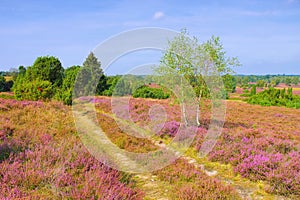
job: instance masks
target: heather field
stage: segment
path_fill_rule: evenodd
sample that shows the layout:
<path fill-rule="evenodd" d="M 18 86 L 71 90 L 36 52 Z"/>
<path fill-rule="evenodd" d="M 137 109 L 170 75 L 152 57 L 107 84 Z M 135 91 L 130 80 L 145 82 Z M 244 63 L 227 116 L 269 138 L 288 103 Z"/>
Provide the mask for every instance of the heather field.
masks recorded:
<path fill-rule="evenodd" d="M 8 100 L 0 99 L 1 103 L 0 114 L 0 136 L 1 140 L 0 145 L 0 191 L 1 189 L 0 199 L 141 199 L 144 195 L 143 191 L 135 187 L 129 176 L 121 173 L 106 166 L 99 162 L 91 156 L 81 143 L 76 133 L 70 108 L 57 102 L 52 102 L 48 103 L 40 102 Z"/>
<path fill-rule="evenodd" d="M 264 107 L 257 105 L 252 105 L 238 101 L 227 101 L 226 120 L 222 134 L 219 138 L 217 144 L 207 157 L 200 158 L 197 153 L 207 132 L 210 121 L 210 103 L 206 101 L 201 104 L 201 127 L 197 127 L 197 135 L 192 145 L 184 155 L 174 163 L 157 171 L 146 173 L 127 173 L 115 170 L 95 159 L 82 144 L 75 127 L 71 108 L 58 102 L 18 101 L 11 99 L 0 99 L 1 103 L 0 112 L 0 181 L 1 199 L 295 199 L 300 198 L 300 154 L 299 150 L 300 142 L 300 110 L 280 107 Z M 96 106 L 98 123 L 110 140 L 120 148 L 128 151 L 142 153 L 156 150 L 169 143 L 176 134 L 180 124 L 180 106 L 171 99 L 165 100 L 158 100 L 131 98 L 129 103 L 130 111 L 130 116 L 137 126 L 143 127 L 151 121 L 148 114 L 153 106 L 159 104 L 165 108 L 168 117 L 166 123 L 158 125 L 161 129 L 153 138 L 143 139 L 126 134 L 117 124 L 111 108 L 111 98 L 107 97 L 85 98 Z"/>
<path fill-rule="evenodd" d="M 300 0 L 261 1 L 257 0 L 233 1 L 137 1 L 103 1 L 95 0 L 70 2 L 53 0 L 49 1 L 1 1 L 0 36 L 2 47 L 0 63 L 0 200 L 177 200 L 300 200 L 300 56 L 300 19 Z"/>

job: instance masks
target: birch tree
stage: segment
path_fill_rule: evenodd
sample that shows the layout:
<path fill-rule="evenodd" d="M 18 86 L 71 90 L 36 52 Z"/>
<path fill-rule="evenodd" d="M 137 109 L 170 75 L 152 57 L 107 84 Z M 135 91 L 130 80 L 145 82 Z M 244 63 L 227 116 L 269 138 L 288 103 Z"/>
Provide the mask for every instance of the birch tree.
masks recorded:
<path fill-rule="evenodd" d="M 197 126 L 200 126 L 200 105 L 201 97 L 209 95 L 209 89 L 207 85 L 208 80 L 213 81 L 213 77 L 234 73 L 233 67 L 240 66 L 240 64 L 237 58 L 226 57 L 226 53 L 221 42 L 219 37 L 212 36 L 209 40 L 199 45 L 197 37 L 190 37 L 187 31 L 183 30 L 179 35 L 171 40 L 167 49 L 161 60 L 161 65 L 159 66 L 157 71 L 161 74 L 165 72 L 164 68 L 171 68 L 177 71 L 181 78 L 186 78 L 193 87 L 197 97 L 196 103 L 197 101 L 196 122 Z M 181 101 L 181 107 L 183 116 L 186 120 L 184 97 Z"/>

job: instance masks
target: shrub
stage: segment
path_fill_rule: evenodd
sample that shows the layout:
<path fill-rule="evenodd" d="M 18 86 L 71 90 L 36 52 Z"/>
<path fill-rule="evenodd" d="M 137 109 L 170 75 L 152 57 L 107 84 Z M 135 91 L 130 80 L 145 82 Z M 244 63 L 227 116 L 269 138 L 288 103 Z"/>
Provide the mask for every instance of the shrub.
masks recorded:
<path fill-rule="evenodd" d="M 253 104 L 258 104 L 264 106 L 283 106 L 291 108 L 300 108 L 300 97 L 297 95 L 293 95 L 292 92 L 292 88 L 289 88 L 285 94 L 285 90 L 276 89 L 272 88 L 270 88 L 250 97 L 247 101 L 248 103 Z"/>
<path fill-rule="evenodd" d="M 63 103 L 67 105 L 71 105 L 72 103 L 72 96 L 76 77 L 81 68 L 79 67 L 81 66 L 73 66 L 71 67 L 66 69 L 65 72 L 65 76 L 63 80 L 61 89 L 58 90 L 55 96 L 55 99 L 62 101 Z"/>
<path fill-rule="evenodd" d="M 16 99 L 23 100 L 35 100 L 44 99 L 42 100 L 50 99 L 52 98 L 54 94 L 54 90 L 52 86 L 51 82 L 47 81 L 36 80 L 34 81 L 28 82 L 24 80 L 18 80 L 19 84 L 17 84 L 14 86 L 14 90 Z"/>
<path fill-rule="evenodd" d="M 133 97 L 135 98 L 142 97 L 140 98 L 145 98 L 162 99 L 166 99 L 170 97 L 170 94 L 164 92 L 162 88 L 151 88 L 147 86 L 143 86 L 137 89 L 133 92 Z"/>

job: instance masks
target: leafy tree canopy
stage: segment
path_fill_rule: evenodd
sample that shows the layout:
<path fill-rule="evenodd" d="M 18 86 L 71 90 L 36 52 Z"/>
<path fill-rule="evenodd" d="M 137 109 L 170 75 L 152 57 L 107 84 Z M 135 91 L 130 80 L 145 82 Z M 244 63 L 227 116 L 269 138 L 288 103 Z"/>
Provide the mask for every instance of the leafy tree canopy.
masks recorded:
<path fill-rule="evenodd" d="M 31 68 L 30 74 L 28 78 L 32 80 L 34 80 L 38 79 L 47 81 L 51 82 L 54 87 L 60 87 L 62 83 L 64 74 L 64 69 L 59 59 L 52 56 L 44 56 L 42 57 L 38 57 Z"/>

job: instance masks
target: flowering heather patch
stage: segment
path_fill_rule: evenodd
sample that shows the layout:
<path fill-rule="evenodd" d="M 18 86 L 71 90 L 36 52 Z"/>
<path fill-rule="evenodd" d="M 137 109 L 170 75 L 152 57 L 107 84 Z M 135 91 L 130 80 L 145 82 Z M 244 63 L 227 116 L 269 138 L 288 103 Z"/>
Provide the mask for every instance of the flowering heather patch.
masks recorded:
<path fill-rule="evenodd" d="M 274 107 L 270 109 L 264 107 L 249 105 L 244 103 L 232 102 L 228 102 L 227 117 L 223 133 L 214 150 L 210 153 L 209 158 L 213 161 L 218 161 L 233 164 L 235 172 L 254 181 L 261 180 L 265 180 L 270 186 L 266 189 L 270 192 L 282 195 L 291 196 L 295 195 L 299 197 L 300 175 L 300 154 L 299 150 L 300 138 L 300 126 L 299 122 L 300 118 L 300 114 L 299 110 L 290 109 L 286 108 Z"/>
<path fill-rule="evenodd" d="M 266 188 L 269 192 L 288 196 L 299 195 L 299 173 L 300 169 L 294 166 L 300 166 L 300 160 L 295 159 L 299 155 L 299 149 L 296 148 L 300 141 L 300 123 L 300 114 L 299 110 L 276 107 L 271 107 L 272 109 L 255 105 L 251 105 L 241 102 L 228 102 L 227 115 L 223 132 L 215 148 L 209 155 L 210 161 L 218 161 L 232 164 L 235 172 L 254 181 L 261 180 L 266 181 L 270 186 Z M 209 102 L 203 102 L 202 106 L 201 121 L 201 127 L 198 128 L 196 140 L 192 144 L 199 150 L 209 126 L 211 113 Z M 177 132 L 179 125 L 180 108 L 176 106 L 168 116 L 168 120 L 159 134 L 173 137 Z M 135 115 L 147 113 L 152 102 L 144 100 L 140 102 L 136 99 L 131 106 L 131 110 Z M 142 117 L 135 117 L 137 123 L 145 123 L 146 118 Z M 292 161 L 294 167 L 288 169 L 287 163 L 291 164 Z M 190 188 L 184 192 L 193 190 Z M 170 107 L 165 109 L 169 112 Z M 294 159 L 290 159 L 292 154 Z M 284 176 L 288 180 L 283 180 Z M 175 116 L 173 115 L 177 115 L 177 121 Z"/>
<path fill-rule="evenodd" d="M 102 199 L 125 199 L 134 197 L 138 198 L 140 194 L 129 188 L 119 181 L 121 175 L 116 171 L 109 168 L 98 162 L 93 158 L 89 154 L 81 145 L 76 144 L 72 145 L 67 141 L 61 141 L 63 143 L 46 145 L 37 145 L 34 150 L 28 149 L 21 153 L 12 156 L 0 164 L 0 169 L 1 183 L 0 185 L 1 191 L 8 191 L 2 196 L 9 198 L 22 198 L 26 197 L 45 198 L 47 197 L 81 199 L 93 198 Z"/>
<path fill-rule="evenodd" d="M 264 88 L 257 87 L 256 90 L 257 93 L 259 93 L 265 90 Z"/>
<path fill-rule="evenodd" d="M 15 108 L 25 108 L 26 106 L 37 107 L 41 107 L 43 104 L 43 102 L 39 101 L 29 101 L 25 100 L 23 101 L 19 101 L 12 99 L 4 99 L 0 98 L 0 110 L 9 110 Z"/>
<path fill-rule="evenodd" d="M 5 105 L 5 109 L 0 109 L 0 199 L 121 199 L 142 199 L 143 193 L 139 190 L 134 188 L 130 176 L 123 174 L 104 165 L 92 157 L 82 145 L 79 139 L 76 135 L 70 108 L 57 102 L 49 102 L 47 103 L 39 102 L 4 100 L 0 99 L 1 102 Z"/>
<path fill-rule="evenodd" d="M 221 136 L 213 151 L 209 155 L 210 161 L 217 161 L 232 164 L 235 172 L 253 181 L 262 180 L 266 181 L 270 186 L 266 188 L 268 192 L 289 196 L 299 195 L 299 172 L 300 160 L 295 159 L 299 157 L 299 149 L 295 148 L 299 145 L 300 137 L 300 123 L 300 111 L 291 109 L 276 107 L 271 107 L 272 109 L 255 105 L 251 105 L 241 102 L 228 102 L 226 122 Z M 164 106 L 168 115 L 166 123 L 158 134 L 164 137 L 164 135 L 173 137 L 177 132 L 179 126 L 180 116 L 180 110 L 179 106 L 169 106 L 170 101 L 149 100 L 141 99 L 132 99 L 129 106 L 131 119 L 136 123 L 142 125 L 149 123 L 150 119 L 148 113 L 151 106 L 157 103 Z M 210 103 L 205 101 L 202 105 L 201 114 L 201 127 L 198 128 L 197 135 L 193 145 L 199 150 L 210 123 Z M 183 193 L 188 193 L 193 196 L 192 192 L 195 186 L 188 185 L 186 189 L 181 188 Z M 295 167 L 288 168 L 287 163 Z"/>
<path fill-rule="evenodd" d="M 135 123 L 141 127 L 148 126 L 151 121 L 152 116 L 158 113 L 151 113 L 151 108 L 156 106 L 158 104 L 161 106 L 160 109 L 164 109 L 166 116 L 167 122 L 166 120 L 165 126 L 168 126 L 169 123 L 174 123 L 180 121 L 181 113 L 178 105 L 174 105 L 170 106 L 170 100 L 157 100 L 138 98 L 129 98 L 129 105 L 123 105 L 119 106 L 121 110 L 117 110 L 118 114 L 117 117 L 122 118 L 120 119 L 130 120 Z M 97 109 L 107 113 L 111 114 L 112 112 L 111 98 L 103 97 L 97 97 L 96 99 L 92 100 L 95 104 Z M 164 117 L 159 115 L 156 118 L 161 119 Z M 165 130 L 169 128 L 165 127 Z"/>
<path fill-rule="evenodd" d="M 99 109 L 100 110 L 104 111 L 108 113 L 111 113 L 111 99 L 106 97 L 96 97 L 90 101 L 93 103 L 95 103 L 95 107 Z"/>
<path fill-rule="evenodd" d="M 280 83 L 275 87 L 278 88 L 289 88 L 290 87 L 295 88 L 299 88 L 300 87 L 300 83 L 299 82 L 296 86 L 295 84 L 288 85 L 284 83 Z"/>
<path fill-rule="evenodd" d="M 135 188 L 130 175 L 121 173 L 106 166 L 94 159 L 81 144 L 75 129 L 70 108 L 57 102 L 41 102 L 6 100 L 0 98 L 0 199 L 34 198 L 79 199 L 143 199 L 143 192 Z M 300 110 L 291 109 L 280 107 L 264 107 L 238 102 L 228 101 L 226 121 L 221 135 L 214 149 L 209 155 L 209 160 L 232 164 L 234 172 L 253 181 L 263 180 L 267 184 L 265 188 L 267 192 L 278 194 L 296 199 L 300 197 L 300 151 Z M 171 199 L 237 199 L 238 197 L 232 188 L 212 177 L 208 177 L 204 172 L 180 158 L 176 163 L 156 172 L 158 178 L 171 184 Z M 149 140 L 136 138 L 122 131 L 112 117 L 111 98 L 105 97 L 89 97 L 81 100 L 94 103 L 98 111 L 97 116 L 100 124 L 110 139 L 121 148 L 134 152 L 143 152 L 154 151 L 157 147 Z M 152 107 L 158 104 L 166 110 L 167 118 L 158 135 L 174 137 L 180 125 L 181 114 L 179 104 L 171 105 L 171 100 L 129 99 L 130 119 L 142 127 L 150 123 L 152 114 L 158 112 Z M 197 130 L 197 136 L 193 143 L 194 148 L 199 149 L 209 126 L 211 113 L 211 104 L 206 100 L 201 106 L 201 126 Z"/>
<path fill-rule="evenodd" d="M 243 88 L 237 87 L 235 93 L 239 94 L 243 94 Z"/>
<path fill-rule="evenodd" d="M 142 98 L 131 98 L 129 102 L 130 117 L 134 122 L 138 122 L 142 124 L 144 123 L 148 123 L 150 120 L 149 113 L 149 109 L 153 106 L 157 104 L 161 105 L 164 108 L 167 115 L 167 120 L 170 121 L 180 121 L 181 113 L 178 105 L 176 105 L 170 106 L 170 100 L 146 100 Z"/>
<path fill-rule="evenodd" d="M 129 101 L 129 105 L 125 105 L 127 106 L 120 108 L 125 111 L 129 110 L 129 114 L 130 118 L 133 122 L 138 123 L 142 125 L 149 123 L 150 119 L 149 112 L 151 107 L 156 105 L 157 104 L 161 105 L 164 108 L 166 112 L 168 121 L 180 121 L 181 116 L 180 111 L 179 105 L 174 105 L 170 106 L 170 100 L 155 100 L 151 99 L 135 98 L 130 98 Z M 100 96 L 96 97 L 80 97 L 79 100 L 94 103 L 97 109 L 111 114 L 112 112 L 112 103 L 111 105 L 112 98 L 108 97 Z"/>
<path fill-rule="evenodd" d="M 176 121 L 169 121 L 171 122 L 166 122 L 163 127 L 161 131 L 157 134 L 160 135 L 167 135 L 171 137 L 175 137 L 177 133 L 180 126 L 180 123 Z"/>
<path fill-rule="evenodd" d="M 107 167 L 98 162 L 93 158 L 89 154 L 83 147 L 77 144 L 71 146 L 66 140 L 59 144 L 43 145 L 37 145 L 34 150 L 28 149 L 18 154 L 11 157 L 0 164 L 1 187 L 1 191 L 8 191 L 2 195 L 6 197 L 18 197 L 20 198 L 28 196 L 39 198 L 47 197 L 47 195 L 58 198 L 69 198 L 84 199 L 88 198 L 111 199 L 121 199 L 133 197 L 139 197 L 138 193 L 132 190 L 119 181 L 121 177 L 118 172 Z"/>

